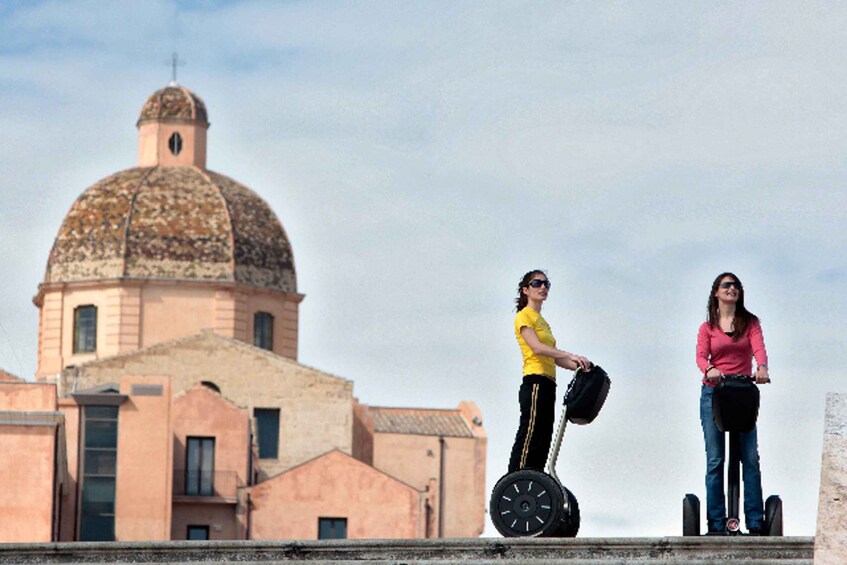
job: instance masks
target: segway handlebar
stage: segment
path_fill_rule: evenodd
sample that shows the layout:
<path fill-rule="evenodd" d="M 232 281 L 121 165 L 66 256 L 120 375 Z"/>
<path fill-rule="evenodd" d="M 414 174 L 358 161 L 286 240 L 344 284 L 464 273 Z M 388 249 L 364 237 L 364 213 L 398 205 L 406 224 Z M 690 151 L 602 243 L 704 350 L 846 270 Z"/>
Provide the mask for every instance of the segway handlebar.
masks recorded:
<path fill-rule="evenodd" d="M 751 375 L 741 374 L 726 374 L 721 376 L 721 380 L 734 380 L 756 382 L 755 376 Z M 762 384 L 771 383 L 770 377 Z"/>

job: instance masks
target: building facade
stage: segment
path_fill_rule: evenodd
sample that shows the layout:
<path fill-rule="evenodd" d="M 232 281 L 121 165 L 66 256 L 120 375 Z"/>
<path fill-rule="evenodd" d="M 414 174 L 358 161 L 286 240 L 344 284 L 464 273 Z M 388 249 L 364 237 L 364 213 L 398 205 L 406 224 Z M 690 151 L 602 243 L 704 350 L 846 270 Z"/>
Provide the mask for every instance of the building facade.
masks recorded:
<path fill-rule="evenodd" d="M 202 99 L 174 82 L 146 99 L 138 120 L 138 164 L 95 183 L 75 200 L 59 229 L 34 301 L 39 311 L 38 366 L 34 384 L 10 376 L 0 377 L 0 459 L 8 470 L 0 479 L 0 542 L 97 540 L 386 538 L 480 536 L 485 512 L 485 434 L 479 409 L 469 401 L 450 411 L 370 407 L 354 398 L 352 381 L 297 363 L 299 305 L 305 296 L 298 291 L 292 249 L 281 223 L 265 201 L 246 186 L 206 168 L 208 114 Z"/>

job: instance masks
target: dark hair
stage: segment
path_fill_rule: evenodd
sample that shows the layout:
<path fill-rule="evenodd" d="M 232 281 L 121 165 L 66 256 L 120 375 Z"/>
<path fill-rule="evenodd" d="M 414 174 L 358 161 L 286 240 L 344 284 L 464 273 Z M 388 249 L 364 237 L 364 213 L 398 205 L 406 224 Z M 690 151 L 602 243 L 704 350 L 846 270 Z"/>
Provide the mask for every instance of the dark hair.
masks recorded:
<path fill-rule="evenodd" d="M 518 312 L 528 305 L 528 298 L 526 294 L 524 294 L 523 289 L 527 288 L 530 282 L 534 277 L 534 276 L 539 274 L 547 277 L 547 274 L 541 270 L 537 269 L 528 272 L 523 276 L 517 290 L 518 294 L 517 298 L 515 299 L 516 305 L 516 310 Z"/>
<path fill-rule="evenodd" d="M 715 294 L 723 278 L 730 277 L 738 284 L 739 297 L 736 304 L 734 325 L 735 329 L 732 338 L 734 342 L 744 335 L 751 322 L 758 321 L 758 317 L 748 311 L 744 305 L 744 293 L 743 286 L 739 278 L 734 274 L 730 272 L 724 272 L 717 276 L 712 285 L 707 306 L 709 328 L 715 328 L 719 323 L 718 300 Z"/>

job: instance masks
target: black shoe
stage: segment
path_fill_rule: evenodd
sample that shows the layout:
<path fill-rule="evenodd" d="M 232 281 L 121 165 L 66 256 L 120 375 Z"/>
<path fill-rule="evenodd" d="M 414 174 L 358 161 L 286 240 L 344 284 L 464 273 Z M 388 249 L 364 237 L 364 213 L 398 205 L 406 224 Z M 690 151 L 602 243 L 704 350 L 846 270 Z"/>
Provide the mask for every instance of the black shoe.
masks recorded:
<path fill-rule="evenodd" d="M 721 530 L 708 530 L 706 534 L 708 536 L 726 536 L 727 532 L 723 529 Z"/>
<path fill-rule="evenodd" d="M 764 527 L 758 527 L 754 528 L 749 528 L 748 533 L 747 535 L 752 536 L 766 536 L 768 535 Z"/>

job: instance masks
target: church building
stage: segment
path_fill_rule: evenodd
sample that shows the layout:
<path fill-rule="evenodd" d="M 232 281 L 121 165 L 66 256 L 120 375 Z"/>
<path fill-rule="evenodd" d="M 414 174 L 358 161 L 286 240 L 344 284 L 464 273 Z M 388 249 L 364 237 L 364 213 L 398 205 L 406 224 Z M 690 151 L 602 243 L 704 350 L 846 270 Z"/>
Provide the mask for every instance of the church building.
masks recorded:
<path fill-rule="evenodd" d="M 298 290 L 292 247 L 276 214 L 260 196 L 235 180 L 206 168 L 208 112 L 201 98 L 174 82 L 148 97 L 138 117 L 138 164 L 95 183 L 75 200 L 58 231 L 34 302 L 39 312 L 38 365 L 34 383 L 0 372 L 0 542 L 292 539 L 478 537 L 484 529 L 486 437 L 480 411 L 472 401 L 447 409 L 373 407 L 358 401 L 349 380 L 298 363 L 298 309 L 305 296 Z"/>

